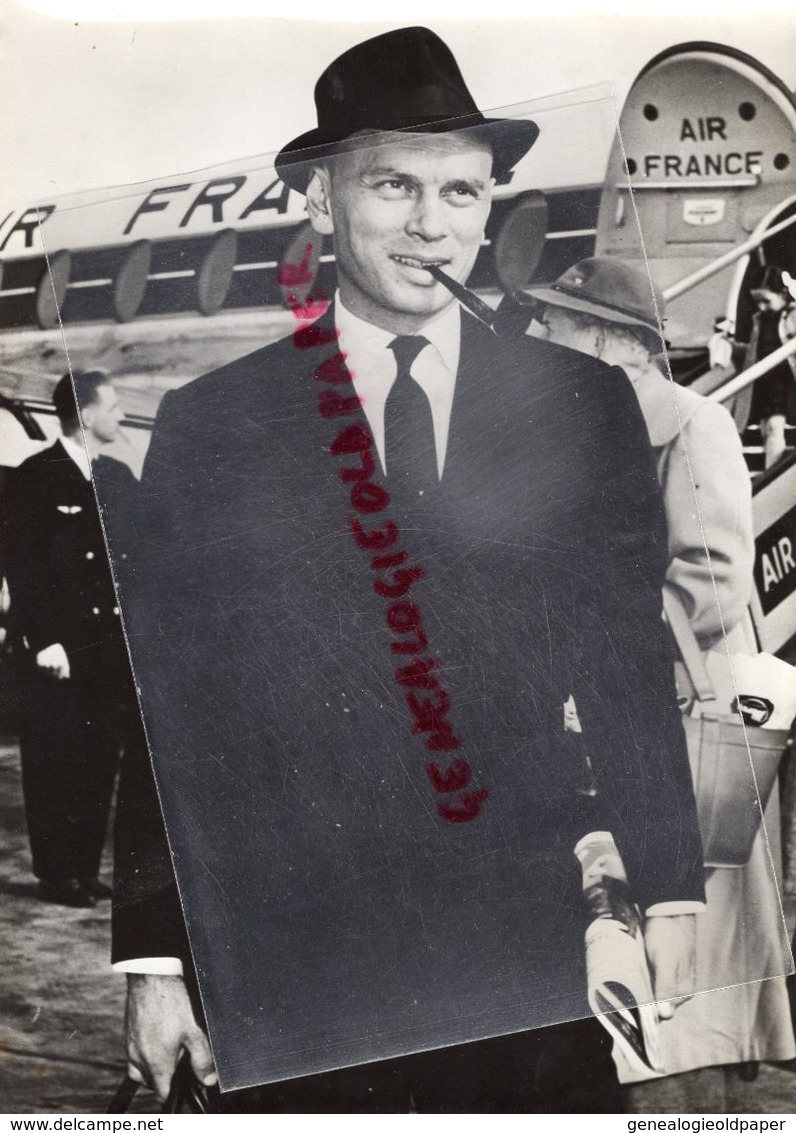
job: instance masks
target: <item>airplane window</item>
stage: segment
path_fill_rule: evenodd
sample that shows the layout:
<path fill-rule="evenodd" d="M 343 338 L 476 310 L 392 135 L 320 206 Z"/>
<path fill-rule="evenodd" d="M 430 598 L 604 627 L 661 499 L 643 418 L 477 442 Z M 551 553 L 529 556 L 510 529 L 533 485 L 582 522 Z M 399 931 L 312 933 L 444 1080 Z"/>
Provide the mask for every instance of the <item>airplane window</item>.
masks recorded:
<path fill-rule="evenodd" d="M 750 102 L 746 101 L 746 102 L 741 103 L 738 109 L 739 115 L 744 121 L 751 121 L 757 115 L 756 107 Z"/>
<path fill-rule="evenodd" d="M 788 155 L 784 153 L 778 153 L 774 158 L 774 165 L 777 170 L 783 170 L 787 168 L 790 163 L 790 159 Z"/>
<path fill-rule="evenodd" d="M 648 103 L 644 106 L 643 111 L 645 118 L 650 121 L 654 121 L 659 117 L 659 112 L 656 106 Z"/>

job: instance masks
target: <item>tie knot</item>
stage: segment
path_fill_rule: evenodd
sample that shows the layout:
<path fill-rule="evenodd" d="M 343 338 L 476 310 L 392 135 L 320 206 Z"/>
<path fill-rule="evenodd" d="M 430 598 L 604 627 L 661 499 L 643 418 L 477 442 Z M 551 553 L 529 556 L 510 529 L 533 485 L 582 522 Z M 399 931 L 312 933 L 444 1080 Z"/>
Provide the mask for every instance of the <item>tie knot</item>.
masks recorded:
<path fill-rule="evenodd" d="M 394 352 L 397 363 L 397 379 L 410 374 L 411 368 L 420 352 L 429 344 L 427 339 L 420 335 L 404 335 L 397 337 L 389 344 L 389 348 Z"/>

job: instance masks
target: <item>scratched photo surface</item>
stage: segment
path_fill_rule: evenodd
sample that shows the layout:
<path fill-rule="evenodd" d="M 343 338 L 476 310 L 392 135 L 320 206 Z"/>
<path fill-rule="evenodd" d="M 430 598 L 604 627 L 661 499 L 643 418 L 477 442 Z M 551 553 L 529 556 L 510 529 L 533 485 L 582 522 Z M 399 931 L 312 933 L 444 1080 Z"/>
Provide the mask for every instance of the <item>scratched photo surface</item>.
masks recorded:
<path fill-rule="evenodd" d="M 582 833 L 611 825 L 649 905 L 676 889 L 687 900 L 701 893 L 697 834 L 683 754 L 657 580 L 662 548 L 648 544 L 658 491 L 636 405 L 620 389 L 598 388 L 578 356 L 547 351 L 536 338 L 497 334 L 465 314 L 442 479 L 410 494 L 384 475 L 374 433 L 340 343 L 330 277 L 307 284 L 319 237 L 305 230 L 277 274 L 294 320 L 292 334 L 165 398 L 147 457 L 130 571 L 122 565 L 122 602 L 195 958 L 223 1081 L 233 1085 L 313 1071 L 559 1022 L 586 1013 L 583 937 L 587 921 L 575 845 Z M 377 189 L 379 212 L 351 216 L 347 240 L 373 292 L 439 303 L 435 284 L 417 283 L 418 267 L 389 258 L 412 244 L 382 208 L 401 194 L 391 177 L 443 178 L 452 230 L 439 259 L 457 277 L 479 256 L 488 215 L 489 154 L 477 134 L 446 145 L 423 136 L 360 149 L 331 163 L 352 162 Z M 564 728 L 564 703 L 571 690 L 595 750 Z M 575 110 L 604 130 L 611 103 L 599 98 Z M 112 547 L 125 543 L 107 500 Z M 606 796 L 591 797 L 595 776 Z M 636 741 L 642 719 L 655 723 Z"/>
<path fill-rule="evenodd" d="M 559 345 L 546 312 L 590 277 L 576 274 L 550 299 L 555 280 L 594 256 L 631 262 L 659 295 L 748 235 L 796 186 L 788 155 L 796 110 L 728 56 L 725 69 L 743 88 L 734 118 L 719 97 L 722 58 L 678 74 L 679 59 L 659 61 L 618 106 L 608 83 L 536 99 L 532 73 L 517 80 L 525 100 L 487 117 L 538 125 L 537 144 L 491 184 L 496 124 L 445 135 L 407 134 L 294 164 L 282 180 L 271 155 L 22 209 L 0 233 L 7 277 L 17 278 L 16 325 L 33 316 L 44 329 L 61 326 L 72 366 L 101 365 L 120 376 L 127 434 L 114 450 L 142 480 L 134 501 L 94 474 L 157 786 L 143 750 L 126 762 L 120 791 L 115 956 L 172 956 L 194 964 L 223 1088 L 273 1081 L 562 1022 L 589 1014 L 584 939 L 590 916 L 575 846 L 591 830 L 613 834 L 637 905 L 703 900 L 704 860 L 674 676 L 674 644 L 660 614 L 663 585 L 685 606 L 702 648 L 743 652 L 778 651 L 791 635 L 792 518 L 755 518 L 754 532 L 704 484 L 733 457 L 741 501 L 751 492 L 731 418 L 672 389 L 671 379 L 711 396 L 692 376 L 732 290 L 746 294 L 778 259 L 744 259 L 652 311 L 670 350 L 636 390 L 617 369 L 596 374 L 588 352 Z M 422 487 L 408 484 L 424 452 L 412 449 L 405 482 L 390 475 L 390 429 L 368 410 L 374 396 L 341 312 L 337 258 L 377 312 L 410 305 L 421 322 L 377 328 L 400 373 L 401 351 L 390 339 L 414 332 L 429 313 L 460 322 L 448 370 L 449 421 L 433 425 L 434 459 Z M 757 879 L 739 898 L 736 869 L 709 869 L 709 887 L 729 886 L 738 955 L 698 952 L 697 991 L 760 981 L 759 1000 L 782 998 L 791 960 L 769 843 L 754 827 L 760 804 L 751 768 L 741 760 L 737 789 Z M 444 215 L 421 257 L 395 204 L 431 185 Z M 342 202 L 333 214 L 305 187 L 321 158 Z M 661 113 L 673 83 L 695 82 L 703 102 L 691 112 Z M 739 597 L 726 583 L 734 557 L 747 555 L 748 589 Z M 47 253 L 48 281 L 25 289 L 31 252 Z M 755 311 L 744 299 L 737 338 L 750 340 Z M 776 790 L 771 793 L 769 833 L 777 853 Z M 690 196 L 671 185 L 689 180 L 702 188 Z"/>

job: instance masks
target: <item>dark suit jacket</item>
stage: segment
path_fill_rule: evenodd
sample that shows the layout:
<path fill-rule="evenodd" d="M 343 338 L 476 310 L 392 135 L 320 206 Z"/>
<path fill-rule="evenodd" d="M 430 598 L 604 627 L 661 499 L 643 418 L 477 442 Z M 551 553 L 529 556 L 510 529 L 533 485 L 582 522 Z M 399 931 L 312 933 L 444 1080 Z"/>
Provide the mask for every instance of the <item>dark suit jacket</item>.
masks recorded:
<path fill-rule="evenodd" d="M 365 421 L 337 353 L 330 322 L 256 352 L 165 397 L 144 471 L 140 561 L 126 586 L 126 620 L 180 884 L 223 1083 L 242 1085 L 558 1021 L 583 1012 L 582 915 L 574 841 L 592 828 L 609 828 L 618 840 L 639 904 L 702 897 L 701 855 L 685 749 L 659 607 L 667 556 L 663 512 L 643 418 L 626 376 L 579 354 L 531 339 L 499 340 L 465 315 L 444 479 L 422 508 L 396 518 L 406 565 L 423 569 L 403 598 L 421 613 L 430 658 L 448 699 L 438 712 L 452 723 L 460 746 L 439 760 L 464 758 L 473 770 L 471 789 L 489 792 L 474 822 L 444 823 L 428 773 L 430 736 L 408 710 L 389 599 L 373 587 L 378 579 L 399 596 L 408 576 L 381 575 L 353 537 L 350 519 L 385 531 L 384 483 L 376 461 L 367 491 L 357 487 L 359 454 L 331 455 L 342 428 Z M 161 954 L 180 947 L 180 918 L 154 824 L 135 822 L 123 797 L 115 958 Z M 584 801 L 582 758 L 562 729 L 562 703 L 574 692 L 600 800 Z"/>
<path fill-rule="evenodd" d="M 54 643 L 62 644 L 69 659 L 72 680 L 109 688 L 129 682 L 129 668 L 94 490 L 59 441 L 10 470 L 0 512 L 7 575 L 11 597 L 11 627 L 22 672 L 32 668 L 36 653 Z M 97 463 L 104 468 L 104 477 L 121 509 L 137 484 L 131 471 L 118 461 L 102 456 Z"/>

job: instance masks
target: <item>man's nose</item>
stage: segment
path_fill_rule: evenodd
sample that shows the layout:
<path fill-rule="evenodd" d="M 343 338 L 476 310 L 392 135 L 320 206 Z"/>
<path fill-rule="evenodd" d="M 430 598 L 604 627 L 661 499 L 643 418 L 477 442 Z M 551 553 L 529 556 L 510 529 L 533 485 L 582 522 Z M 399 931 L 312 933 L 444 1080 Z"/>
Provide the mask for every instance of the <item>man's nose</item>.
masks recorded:
<path fill-rule="evenodd" d="M 427 242 L 439 241 L 446 236 L 448 231 L 444 213 L 444 203 L 437 194 L 430 194 L 424 193 L 419 195 L 414 208 L 407 224 L 407 231 L 412 235 L 417 236 Z"/>

